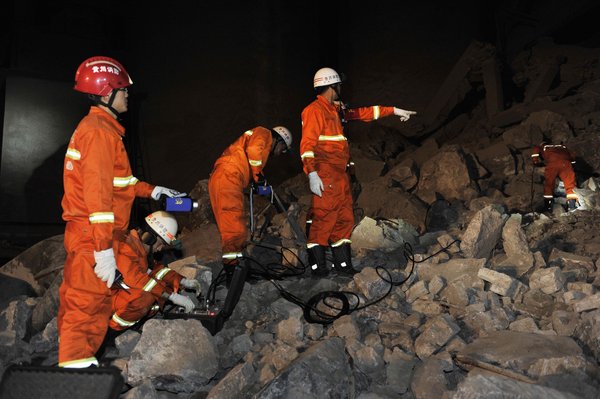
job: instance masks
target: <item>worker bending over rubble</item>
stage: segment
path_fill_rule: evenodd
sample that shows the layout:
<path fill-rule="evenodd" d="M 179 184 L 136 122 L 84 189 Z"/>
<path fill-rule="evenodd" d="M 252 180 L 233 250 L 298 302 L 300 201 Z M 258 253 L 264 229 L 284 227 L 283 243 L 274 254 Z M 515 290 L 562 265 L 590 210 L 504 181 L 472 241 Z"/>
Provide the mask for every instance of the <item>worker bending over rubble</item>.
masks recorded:
<path fill-rule="evenodd" d="M 548 212 L 552 212 L 554 200 L 555 179 L 558 177 L 563 181 L 567 199 L 567 210 L 572 211 L 578 208 L 578 197 L 574 190 L 576 186 L 576 179 L 573 165 L 576 161 L 574 153 L 562 144 L 551 144 L 548 140 L 534 147 L 531 155 L 533 164 L 537 166 L 545 166 L 544 175 L 544 187 L 543 191 L 544 203 L 544 209 Z"/>
<path fill-rule="evenodd" d="M 271 154 L 277 156 L 288 151 L 291 147 L 292 141 L 292 134 L 287 128 L 280 126 L 269 129 L 259 126 L 245 132 L 232 144 L 225 150 L 215 163 L 208 182 L 208 189 L 212 208 L 221 237 L 223 267 L 226 274 L 228 286 L 231 281 L 235 268 L 239 263 L 242 256 L 242 250 L 247 239 L 246 219 L 244 215 L 244 189 L 251 184 L 260 185 L 266 185 L 266 181 L 262 172 Z"/>
<path fill-rule="evenodd" d="M 123 278 L 124 288 L 120 289 L 113 298 L 113 308 L 114 312 L 110 321 L 110 328 L 117 331 L 123 330 L 133 326 L 145 316 L 152 317 L 157 311 L 162 309 L 167 300 L 184 308 L 187 313 L 191 312 L 195 307 L 193 301 L 187 296 L 179 294 L 180 287 L 194 290 L 198 296 L 201 289 L 200 284 L 197 280 L 186 278 L 166 266 L 153 261 L 152 254 L 162 251 L 170 246 L 177 245 L 176 235 L 178 228 L 178 223 L 172 215 L 164 211 L 157 211 L 145 217 L 145 225 L 141 228 L 131 230 L 129 234 L 116 238 L 124 243 L 116 259 Z M 150 264 L 147 257 L 151 259 Z"/>

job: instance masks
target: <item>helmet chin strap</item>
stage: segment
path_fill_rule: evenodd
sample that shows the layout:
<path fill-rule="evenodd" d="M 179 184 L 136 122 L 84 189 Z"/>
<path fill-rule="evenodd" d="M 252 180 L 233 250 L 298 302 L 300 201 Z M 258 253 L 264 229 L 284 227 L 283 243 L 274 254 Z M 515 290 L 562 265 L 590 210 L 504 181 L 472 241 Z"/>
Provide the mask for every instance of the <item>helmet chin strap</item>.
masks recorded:
<path fill-rule="evenodd" d="M 337 88 L 339 83 L 336 83 L 331 86 L 333 90 L 337 96 L 337 100 L 340 101 L 341 101 L 341 97 L 340 93 Z"/>
<path fill-rule="evenodd" d="M 152 233 L 148 231 L 144 231 L 141 236 L 141 241 L 145 244 L 149 246 L 147 257 L 147 263 L 149 268 L 152 268 L 154 264 L 154 257 L 153 253 L 154 253 L 153 247 L 157 241 L 157 240 L 156 236 Z"/>
<path fill-rule="evenodd" d="M 286 147 L 287 149 L 287 144 L 286 146 L 285 141 L 275 130 L 271 129 L 272 138 L 273 138 L 271 147 L 270 154 L 273 154 L 275 149 L 280 142 L 284 144 Z"/>
<path fill-rule="evenodd" d="M 149 269 L 153 269 L 154 267 L 154 254 L 153 247 L 151 244 L 149 251 L 147 255 L 147 264 Z"/>
<path fill-rule="evenodd" d="M 106 107 L 114 114 L 118 121 L 119 120 L 121 119 L 121 113 L 119 112 L 114 108 L 112 106 L 116 97 L 118 90 L 119 89 L 113 89 L 109 98 L 109 99 L 108 103 L 102 102 L 101 97 L 97 96 L 90 95 L 90 98 L 96 102 L 97 104 L 102 105 Z"/>
<path fill-rule="evenodd" d="M 340 92 L 339 92 L 337 88 L 337 84 L 331 86 L 337 96 L 337 100 L 341 105 L 339 111 L 338 110 L 340 120 L 342 124 L 342 127 L 345 128 L 347 124 L 347 121 L 344 114 L 345 104 L 341 98 Z"/>
<path fill-rule="evenodd" d="M 110 96 L 108 104 L 104 104 L 110 110 L 111 110 L 118 120 L 120 120 L 121 113 L 119 112 L 115 109 L 112 106 L 116 97 L 118 90 L 113 89 L 113 90 Z"/>

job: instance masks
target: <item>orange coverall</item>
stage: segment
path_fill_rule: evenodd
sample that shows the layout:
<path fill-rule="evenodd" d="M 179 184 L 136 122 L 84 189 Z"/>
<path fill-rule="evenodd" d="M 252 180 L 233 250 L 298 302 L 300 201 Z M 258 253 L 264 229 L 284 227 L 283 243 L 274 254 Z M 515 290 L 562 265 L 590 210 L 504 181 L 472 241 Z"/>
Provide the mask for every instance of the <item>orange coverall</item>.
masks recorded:
<path fill-rule="evenodd" d="M 134 325 L 146 315 L 151 316 L 163 307 L 168 295 L 179 290 L 180 281 L 184 277 L 168 267 L 157 264 L 148 275 L 147 253 L 136 230 L 131 230 L 130 234 L 122 238 L 123 242 L 120 246 L 120 250 L 116 259 L 119 269 L 123 276 L 123 282 L 130 288 L 126 290 L 118 290 L 113 297 L 113 313 L 110 323 L 110 327 L 115 330 L 124 330 Z"/>
<path fill-rule="evenodd" d="M 270 129 L 259 126 L 246 132 L 225 150 L 215 164 L 208 183 L 208 188 L 211 204 L 221 237 L 223 265 L 235 265 L 238 259 L 242 257 L 242 250 L 247 238 L 247 222 L 244 216 L 244 197 L 243 190 L 249 185 L 251 181 L 258 182 L 258 176 L 266 165 L 271 149 L 273 140 Z"/>
<path fill-rule="evenodd" d="M 572 165 L 575 161 L 575 154 L 562 144 L 551 144 L 543 143 L 534 147 L 531 155 L 533 163 L 537 165 L 541 164 L 543 159 L 545 162 L 544 185 L 544 198 L 551 199 L 554 197 L 555 180 L 557 176 L 563 181 L 566 193 L 567 199 L 578 199 L 578 195 L 573 191 L 576 186 L 576 180 L 574 171 Z"/>
<path fill-rule="evenodd" d="M 324 246 L 338 246 L 349 242 L 354 222 L 350 180 L 346 169 L 350 156 L 348 143 L 344 133 L 339 113 L 340 109 L 338 105 L 332 104 L 319 94 L 316 99 L 302 111 L 302 137 L 300 145 L 300 151 L 305 174 L 316 171 L 323 182 L 324 189 L 321 197 L 313 195 L 310 213 L 312 219 L 307 246 L 309 248 L 319 245 Z M 393 114 L 393 107 L 373 106 L 343 110 L 345 120 L 361 120 L 367 122 Z"/>
<path fill-rule="evenodd" d="M 122 139 L 125 131 L 118 121 L 99 107 L 92 106 L 88 115 L 81 120 L 72 136 L 65 156 L 63 177 L 64 195 L 62 200 L 63 218 L 67 223 L 64 240 L 67 256 L 64 268 L 64 279 L 59 291 L 60 305 L 58 315 L 59 351 L 59 367 L 85 367 L 98 363 L 95 354 L 103 341 L 112 311 L 112 291 L 94 272 L 95 260 L 93 252 L 113 248 L 116 258 L 120 248 L 119 241 L 113 239 L 113 234 L 127 232 L 132 204 L 135 197 L 149 197 L 154 186 L 136 179 L 133 175 Z"/>

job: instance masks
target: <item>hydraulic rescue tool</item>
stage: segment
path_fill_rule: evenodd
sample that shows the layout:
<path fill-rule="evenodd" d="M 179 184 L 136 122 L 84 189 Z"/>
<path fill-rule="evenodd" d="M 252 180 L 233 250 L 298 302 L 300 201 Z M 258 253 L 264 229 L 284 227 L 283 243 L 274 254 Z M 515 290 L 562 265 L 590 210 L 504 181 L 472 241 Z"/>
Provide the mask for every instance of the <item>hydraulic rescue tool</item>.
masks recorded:
<path fill-rule="evenodd" d="M 235 266 L 234 272 L 224 301 L 222 307 L 219 307 L 209 299 L 211 290 L 215 290 L 219 280 L 213 281 L 206 296 L 197 298 L 199 306 L 190 313 L 185 313 L 183 308 L 179 307 L 175 307 L 165 311 L 163 316 L 167 319 L 198 319 L 213 336 L 222 329 L 224 324 L 231 315 L 240 299 L 245 283 L 250 272 L 248 263 L 245 259 L 241 259 L 238 265 Z M 274 205 L 279 212 L 285 212 L 288 221 L 296 237 L 296 241 L 301 245 L 306 245 L 306 237 L 304 233 L 300 228 L 296 220 L 285 207 L 271 186 L 265 184 L 252 187 L 249 191 L 250 221 L 250 229 L 252 233 L 255 231 L 254 200 L 253 198 L 254 194 L 270 197 L 270 204 L 260 213 L 262 213 L 270 206 Z"/>

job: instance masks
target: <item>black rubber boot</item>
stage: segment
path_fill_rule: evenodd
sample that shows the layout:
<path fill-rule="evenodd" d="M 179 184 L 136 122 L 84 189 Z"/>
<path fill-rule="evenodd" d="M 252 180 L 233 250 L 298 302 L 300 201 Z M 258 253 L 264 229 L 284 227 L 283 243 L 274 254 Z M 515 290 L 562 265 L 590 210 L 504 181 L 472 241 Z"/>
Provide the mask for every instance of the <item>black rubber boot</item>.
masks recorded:
<path fill-rule="evenodd" d="M 309 266 L 312 274 L 316 276 L 326 276 L 329 272 L 326 262 L 326 247 L 324 246 L 318 245 L 308 249 L 308 256 Z"/>
<path fill-rule="evenodd" d="M 568 200 L 567 201 L 567 211 L 573 211 L 577 209 L 578 208 L 577 204 L 577 200 L 575 199 L 570 199 Z"/>
<path fill-rule="evenodd" d="M 553 208 L 553 199 L 551 198 L 544 198 L 544 211 L 548 212 L 552 212 Z"/>
<path fill-rule="evenodd" d="M 341 272 L 349 274 L 355 274 L 359 272 L 353 268 L 351 258 L 351 247 L 349 243 L 338 246 L 332 247 L 333 260 L 335 269 Z"/>

